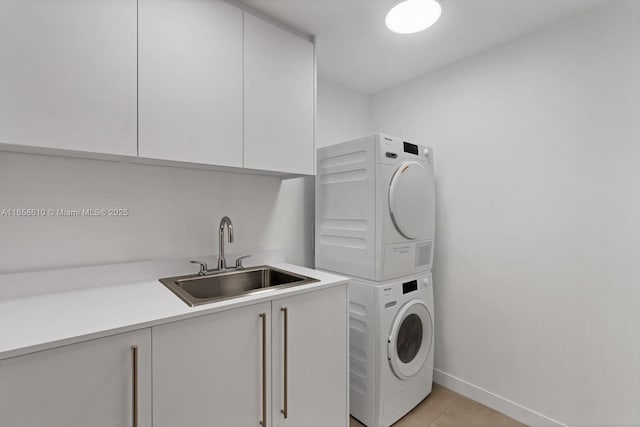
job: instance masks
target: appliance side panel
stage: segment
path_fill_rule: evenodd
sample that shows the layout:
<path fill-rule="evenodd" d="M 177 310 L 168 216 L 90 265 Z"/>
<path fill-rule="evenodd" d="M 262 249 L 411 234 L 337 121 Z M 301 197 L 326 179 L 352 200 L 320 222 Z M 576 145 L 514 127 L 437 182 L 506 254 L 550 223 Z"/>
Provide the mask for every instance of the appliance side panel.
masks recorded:
<path fill-rule="evenodd" d="M 316 268 L 327 270 L 367 279 L 373 279 L 375 268 L 375 155 L 375 146 L 376 136 L 323 148 L 318 151 L 316 186 Z"/>
<path fill-rule="evenodd" d="M 376 348 L 377 334 L 375 310 L 375 290 L 373 286 L 360 283 L 352 280 L 349 284 L 349 338 L 350 342 L 349 353 L 350 388 L 350 414 L 366 425 L 373 425 L 375 411 L 377 364 L 375 352 Z"/>

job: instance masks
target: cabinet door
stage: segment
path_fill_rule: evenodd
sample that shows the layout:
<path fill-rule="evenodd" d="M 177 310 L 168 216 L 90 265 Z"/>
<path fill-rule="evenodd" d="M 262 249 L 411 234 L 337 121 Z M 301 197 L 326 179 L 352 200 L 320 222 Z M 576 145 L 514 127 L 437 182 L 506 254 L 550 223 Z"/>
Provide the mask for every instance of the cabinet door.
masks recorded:
<path fill-rule="evenodd" d="M 108 427 L 133 426 L 134 409 L 137 404 L 139 427 L 151 427 L 151 331 L 146 329 L 12 358 L 0 361 L 0 425 L 15 427 Z M 133 403 L 134 366 L 132 345 L 138 347 L 137 375 L 138 383 L 137 403 Z"/>
<path fill-rule="evenodd" d="M 220 0 L 139 0 L 139 124 L 140 128 L 139 153 L 141 157 L 198 163 L 242 167 L 242 67 L 243 11 Z"/>
<path fill-rule="evenodd" d="M 348 425 L 347 391 L 348 387 L 347 376 L 347 294 L 345 285 L 273 301 L 272 310 L 272 359 L 273 391 L 272 402 L 273 426 L 308 427 L 320 426 L 343 427 Z"/>
<path fill-rule="evenodd" d="M 263 406 L 263 402 L 268 401 L 270 390 L 266 386 L 270 380 L 269 358 L 270 320 L 270 302 L 250 306 L 164 325 L 153 328 L 153 395 L 154 427 L 236 427 L 259 426 L 259 422 L 270 417 L 269 404 Z M 262 322 L 266 322 L 266 340 L 263 339 Z M 267 352 L 264 356 L 267 369 L 263 371 L 263 349 Z"/>
<path fill-rule="evenodd" d="M 312 43 L 247 13 L 245 19 L 244 121 L 245 125 L 244 146 L 244 168 L 270 170 L 290 173 L 313 174 L 314 152 L 314 56 Z"/>
<path fill-rule="evenodd" d="M 0 68 L 0 143 L 135 156 L 137 152 L 136 117 L 137 102 L 136 0 L 83 1 L 75 0 L 1 0 L 0 5 L 0 50 L 3 59 Z"/>

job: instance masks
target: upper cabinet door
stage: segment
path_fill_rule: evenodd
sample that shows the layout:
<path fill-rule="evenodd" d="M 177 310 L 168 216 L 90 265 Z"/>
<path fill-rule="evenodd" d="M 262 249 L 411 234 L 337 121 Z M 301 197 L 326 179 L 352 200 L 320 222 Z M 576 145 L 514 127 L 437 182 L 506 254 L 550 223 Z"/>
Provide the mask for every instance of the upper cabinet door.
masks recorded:
<path fill-rule="evenodd" d="M 245 17 L 245 29 L 244 110 L 245 114 L 244 168 L 268 170 L 288 173 L 313 174 L 314 154 L 314 55 L 312 43 L 277 27 L 246 12 Z"/>
<path fill-rule="evenodd" d="M 243 11 L 220 0 L 139 0 L 139 157 L 238 167 L 243 165 L 242 135 Z"/>
<path fill-rule="evenodd" d="M 0 51 L 2 55 L 0 70 L 0 143 L 123 155 L 136 155 L 136 0 L 83 1 L 79 0 L 1 0 L 0 5 Z"/>

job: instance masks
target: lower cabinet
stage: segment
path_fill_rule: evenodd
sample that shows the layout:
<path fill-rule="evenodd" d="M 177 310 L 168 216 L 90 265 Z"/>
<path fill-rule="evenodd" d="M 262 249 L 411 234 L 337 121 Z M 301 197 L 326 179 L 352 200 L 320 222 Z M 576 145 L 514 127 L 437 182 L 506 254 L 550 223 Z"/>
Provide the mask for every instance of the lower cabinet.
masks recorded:
<path fill-rule="evenodd" d="M 164 325 L 153 328 L 153 397 L 154 427 L 250 427 L 254 426 L 329 427 L 346 427 L 348 423 L 347 394 L 347 303 L 346 284 L 325 289 Z"/>
<path fill-rule="evenodd" d="M 0 360 L 0 426 L 15 427 L 151 427 L 151 334 L 149 328 L 137 331 L 121 334 L 12 358 Z"/>
<path fill-rule="evenodd" d="M 306 427 L 348 427 L 347 390 L 347 289 L 345 284 L 162 325 L 16 357 L 0 360 L 0 427 L 153 427 Z"/>
<path fill-rule="evenodd" d="M 263 419 L 263 408 L 267 409 L 266 420 L 271 414 L 263 403 L 268 397 L 269 390 L 263 391 L 263 384 L 267 385 L 269 380 L 270 318 L 270 301 L 245 307 L 159 326 L 152 329 L 153 341 L 153 407 L 154 427 L 223 427 L 258 426 Z M 263 356 L 267 368 L 263 370 Z M 263 321 L 266 339 L 263 339 Z"/>
<path fill-rule="evenodd" d="M 346 285 L 331 288 L 272 301 L 272 426 L 287 427 L 343 427 L 347 425 L 347 394 L 348 390 L 347 377 L 348 362 L 347 349 L 347 302 Z"/>

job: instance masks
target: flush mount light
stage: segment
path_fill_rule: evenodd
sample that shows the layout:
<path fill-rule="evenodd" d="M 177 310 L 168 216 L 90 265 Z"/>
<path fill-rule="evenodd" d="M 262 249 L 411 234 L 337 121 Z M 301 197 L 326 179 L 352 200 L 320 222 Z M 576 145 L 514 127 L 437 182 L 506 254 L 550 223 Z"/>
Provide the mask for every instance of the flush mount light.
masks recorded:
<path fill-rule="evenodd" d="M 415 33 L 423 30 L 434 24 L 439 18 L 441 14 L 441 4 L 436 0 L 399 0 L 392 4 L 386 18 L 386 25 L 392 31 L 404 34 Z"/>

